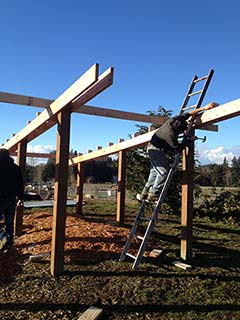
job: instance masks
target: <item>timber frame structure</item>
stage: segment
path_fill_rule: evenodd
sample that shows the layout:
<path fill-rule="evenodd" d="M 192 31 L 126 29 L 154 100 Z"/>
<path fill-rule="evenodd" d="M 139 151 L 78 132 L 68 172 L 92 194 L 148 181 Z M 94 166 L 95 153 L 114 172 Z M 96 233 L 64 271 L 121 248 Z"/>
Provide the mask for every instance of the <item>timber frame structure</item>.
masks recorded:
<path fill-rule="evenodd" d="M 39 157 L 52 157 L 44 154 L 27 153 L 27 143 L 34 139 L 53 126 L 57 124 L 56 164 L 52 233 L 52 243 L 50 269 L 53 276 L 60 275 L 64 269 L 64 250 L 67 196 L 67 174 L 69 165 L 77 165 L 78 169 L 77 181 L 76 214 L 82 213 L 84 163 L 91 160 L 118 153 L 118 179 L 116 220 L 120 225 L 124 224 L 125 199 L 125 175 L 127 150 L 146 144 L 150 140 L 152 135 L 156 131 L 151 131 L 128 140 L 121 140 L 116 144 L 110 143 L 106 148 L 98 147 L 96 151 L 90 151 L 84 154 L 69 159 L 70 126 L 72 112 L 82 113 L 91 115 L 138 121 L 141 122 L 163 124 L 166 118 L 108 109 L 86 105 L 86 103 L 107 88 L 113 84 L 113 68 L 111 67 L 99 76 L 99 65 L 95 64 L 61 95 L 55 100 L 44 99 L 15 94 L 0 92 L 0 102 L 45 108 L 42 112 L 37 114 L 36 118 L 28 123 L 22 130 L 12 136 L 2 147 L 8 149 L 11 155 L 17 155 L 17 161 L 20 166 L 24 177 L 26 157 L 30 156 Z M 184 150 L 182 160 L 183 166 L 181 228 L 181 258 L 186 261 L 192 259 L 193 193 L 194 142 Z M 207 111 L 197 116 L 196 129 L 217 131 L 218 127 L 215 123 L 240 115 L 240 98 Z M 22 235 L 23 208 L 17 208 L 15 222 L 15 235 Z"/>

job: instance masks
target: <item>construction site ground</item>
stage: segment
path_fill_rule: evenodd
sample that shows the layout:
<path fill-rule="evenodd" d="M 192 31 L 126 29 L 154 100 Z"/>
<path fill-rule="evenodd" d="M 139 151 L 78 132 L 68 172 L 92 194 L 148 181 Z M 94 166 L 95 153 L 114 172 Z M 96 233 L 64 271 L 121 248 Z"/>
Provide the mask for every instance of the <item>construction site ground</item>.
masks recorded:
<path fill-rule="evenodd" d="M 132 270 L 132 261 L 119 262 L 119 257 L 129 233 L 137 208 L 137 203 L 132 203 L 126 206 L 126 216 L 125 225 L 120 227 L 115 221 L 116 201 L 98 201 L 93 199 L 87 202 L 82 216 L 75 216 L 74 207 L 68 208 L 66 223 L 65 264 L 64 273 L 58 277 L 52 277 L 50 273 L 50 262 L 52 209 L 25 209 L 23 234 L 15 239 L 15 246 L 10 254 L 0 254 L 0 313 L 1 319 L 37 319 L 62 319 L 67 320 L 78 319 L 81 314 L 91 306 L 95 306 L 104 309 L 100 319 L 217 319 L 240 319 L 240 302 L 239 298 L 240 284 L 240 237 L 239 226 L 224 222 L 214 223 L 205 218 L 195 219 L 192 269 L 185 271 L 171 264 L 179 256 L 180 242 L 180 217 L 164 215 L 160 217 L 144 258 L 138 270 Z M 162 254 L 156 258 L 148 257 L 149 252 L 154 249 L 162 249 Z M 135 242 L 133 250 L 138 249 Z"/>

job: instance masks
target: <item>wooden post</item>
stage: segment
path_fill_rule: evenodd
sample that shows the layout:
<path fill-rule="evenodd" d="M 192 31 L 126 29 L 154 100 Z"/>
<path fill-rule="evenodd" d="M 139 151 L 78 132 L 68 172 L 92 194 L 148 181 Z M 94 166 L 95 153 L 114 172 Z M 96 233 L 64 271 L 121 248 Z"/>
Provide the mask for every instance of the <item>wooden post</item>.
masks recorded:
<path fill-rule="evenodd" d="M 190 260 L 192 257 L 192 235 L 193 213 L 193 192 L 194 178 L 193 180 L 194 174 L 194 142 L 192 142 L 190 146 L 186 148 L 183 152 L 182 167 L 183 172 L 182 191 L 182 202 L 181 225 L 181 252 L 180 257 L 185 260 Z"/>
<path fill-rule="evenodd" d="M 118 152 L 118 181 L 117 200 L 117 215 L 116 219 L 119 224 L 122 225 L 124 224 L 125 203 L 125 187 L 126 167 L 126 150 L 122 150 Z"/>
<path fill-rule="evenodd" d="M 65 235 L 66 213 L 67 191 L 68 169 L 69 151 L 70 129 L 70 112 L 68 108 L 59 113 L 57 117 L 58 121 L 57 145 L 56 156 L 55 188 L 54 195 L 53 221 L 52 224 L 52 239 L 51 262 L 51 274 L 54 276 L 60 275 L 64 269 L 64 251 Z"/>
<path fill-rule="evenodd" d="M 82 210 L 83 194 L 84 176 L 84 162 L 81 162 L 77 164 L 77 186 L 76 203 L 76 214 L 78 215 L 82 214 Z"/>
<path fill-rule="evenodd" d="M 25 175 L 26 157 L 26 153 L 27 143 L 23 141 L 19 143 L 18 142 L 17 157 L 17 162 L 21 169 L 22 175 L 24 180 Z M 14 233 L 16 236 L 20 236 L 22 234 L 23 218 L 24 209 L 23 206 L 17 206 L 15 212 L 14 231 Z"/>

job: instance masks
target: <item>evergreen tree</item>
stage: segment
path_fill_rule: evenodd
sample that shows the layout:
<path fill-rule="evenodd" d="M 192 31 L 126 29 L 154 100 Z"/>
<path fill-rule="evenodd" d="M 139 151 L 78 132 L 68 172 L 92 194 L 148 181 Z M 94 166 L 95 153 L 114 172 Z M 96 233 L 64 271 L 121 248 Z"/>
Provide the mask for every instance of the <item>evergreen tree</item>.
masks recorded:
<path fill-rule="evenodd" d="M 53 159 L 49 158 L 42 171 L 42 173 L 41 175 L 42 181 L 47 181 L 51 180 L 55 178 L 55 159 Z M 54 154 L 57 153 L 54 151 L 50 153 Z"/>
<path fill-rule="evenodd" d="M 240 186 L 240 157 L 236 158 L 235 156 L 232 160 L 231 167 L 231 182 L 232 186 L 236 187 Z"/>

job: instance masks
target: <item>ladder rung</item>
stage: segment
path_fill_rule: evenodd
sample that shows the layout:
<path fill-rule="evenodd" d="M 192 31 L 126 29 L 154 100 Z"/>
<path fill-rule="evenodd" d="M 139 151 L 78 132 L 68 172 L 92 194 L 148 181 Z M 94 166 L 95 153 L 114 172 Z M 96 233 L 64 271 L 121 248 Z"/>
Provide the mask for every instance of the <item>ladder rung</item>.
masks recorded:
<path fill-rule="evenodd" d="M 188 94 L 189 97 L 199 94 L 203 92 L 203 90 L 201 90 Z"/>
<path fill-rule="evenodd" d="M 182 109 L 183 110 L 187 110 L 191 109 L 196 108 L 196 105 L 191 105 L 193 106 L 188 106 Z"/>
<path fill-rule="evenodd" d="M 140 219 L 144 221 L 150 221 L 152 219 L 145 217 L 141 217 Z"/>
<path fill-rule="evenodd" d="M 136 260 L 136 257 L 133 255 L 129 253 L 126 253 L 127 256 L 135 260 Z"/>
<path fill-rule="evenodd" d="M 204 76 L 204 77 L 199 78 L 195 80 L 194 79 L 194 83 L 200 82 L 200 81 L 208 79 L 208 76 Z"/>
<path fill-rule="evenodd" d="M 143 241 L 144 239 L 145 238 L 141 236 L 137 236 L 137 240 L 138 239 Z"/>

